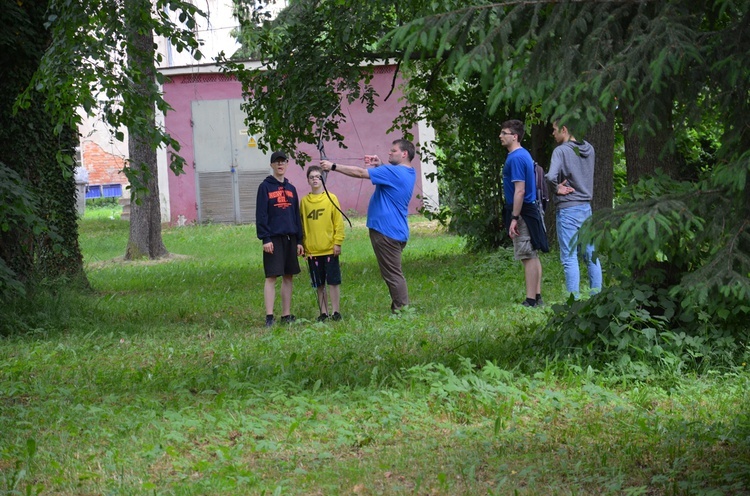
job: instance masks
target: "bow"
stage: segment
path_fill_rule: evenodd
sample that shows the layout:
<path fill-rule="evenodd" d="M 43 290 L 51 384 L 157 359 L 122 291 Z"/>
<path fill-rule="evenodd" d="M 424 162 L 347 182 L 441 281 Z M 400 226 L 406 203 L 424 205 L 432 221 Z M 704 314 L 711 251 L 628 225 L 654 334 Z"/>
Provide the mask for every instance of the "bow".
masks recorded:
<path fill-rule="evenodd" d="M 323 140 L 323 136 L 325 128 L 325 125 L 339 108 L 341 105 L 341 101 L 330 114 L 326 117 L 321 125 L 321 127 L 317 143 L 317 148 L 319 152 L 321 161 L 328 160 L 325 151 Z M 327 170 L 321 173 L 321 181 L 326 195 L 331 203 L 342 215 L 346 220 L 351 228 L 353 228 L 351 221 L 347 216 L 332 199 L 327 189 L 326 183 L 327 179 Z"/>

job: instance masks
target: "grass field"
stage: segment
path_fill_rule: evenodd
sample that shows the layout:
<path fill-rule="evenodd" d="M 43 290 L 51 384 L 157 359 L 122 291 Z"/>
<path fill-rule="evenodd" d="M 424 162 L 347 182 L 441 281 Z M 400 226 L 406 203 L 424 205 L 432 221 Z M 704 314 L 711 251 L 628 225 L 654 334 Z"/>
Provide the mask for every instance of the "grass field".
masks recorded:
<path fill-rule="evenodd" d="M 412 238 L 403 257 L 413 308 L 398 317 L 390 315 L 387 289 L 379 276 L 362 218 L 356 220 L 343 246 L 342 322 L 317 324 L 317 303 L 305 270 L 295 281 L 293 312 L 300 318 L 295 325 L 263 328 L 261 247 L 252 226 L 210 225 L 164 229 L 164 241 L 175 257 L 159 262 L 123 263 L 128 223 L 93 210 L 81 222 L 81 245 L 92 290 L 86 293 L 72 289 L 34 298 L 23 328 L 0 339 L 0 494 L 126 495 L 145 494 L 206 495 L 638 495 L 750 495 L 750 375 L 745 364 L 700 375 L 671 372 L 637 380 L 615 373 L 616 368 L 590 369 L 564 350 L 550 357 L 534 349 L 531 336 L 546 323 L 553 310 L 523 308 L 523 271 L 507 249 L 490 254 L 465 254 L 462 241 L 421 218 L 412 218 Z M 544 297 L 549 302 L 563 300 L 563 276 L 555 252 L 544 256 Z"/>

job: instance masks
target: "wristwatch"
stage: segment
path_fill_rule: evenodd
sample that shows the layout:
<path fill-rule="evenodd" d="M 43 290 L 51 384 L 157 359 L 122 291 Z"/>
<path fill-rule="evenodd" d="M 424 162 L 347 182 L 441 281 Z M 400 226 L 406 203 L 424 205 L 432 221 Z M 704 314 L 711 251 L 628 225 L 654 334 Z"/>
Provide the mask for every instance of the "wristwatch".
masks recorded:
<path fill-rule="evenodd" d="M 514 220 L 518 221 L 520 218 L 520 216 L 518 215 L 512 215 L 512 220 Z"/>
<path fill-rule="evenodd" d="M 336 163 L 332 163 L 330 170 L 335 171 L 337 166 L 337 164 Z"/>

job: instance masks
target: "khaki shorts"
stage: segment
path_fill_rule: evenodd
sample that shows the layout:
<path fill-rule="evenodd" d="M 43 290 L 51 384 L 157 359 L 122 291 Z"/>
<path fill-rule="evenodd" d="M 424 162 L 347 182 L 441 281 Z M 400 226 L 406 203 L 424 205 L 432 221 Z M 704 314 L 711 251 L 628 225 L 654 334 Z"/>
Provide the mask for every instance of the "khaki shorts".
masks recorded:
<path fill-rule="evenodd" d="M 517 222 L 518 231 L 521 234 L 513 239 L 514 255 L 514 260 L 525 260 L 538 258 L 537 250 L 533 248 L 528 227 L 523 218 L 521 216 Z"/>

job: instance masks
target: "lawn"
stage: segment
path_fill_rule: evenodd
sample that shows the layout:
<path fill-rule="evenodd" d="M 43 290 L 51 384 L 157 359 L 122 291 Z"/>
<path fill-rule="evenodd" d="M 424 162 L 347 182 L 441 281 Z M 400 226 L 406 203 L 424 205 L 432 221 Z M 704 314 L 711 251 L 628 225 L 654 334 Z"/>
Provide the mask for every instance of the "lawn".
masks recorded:
<path fill-rule="evenodd" d="M 318 307 L 305 270 L 295 281 L 293 309 L 299 320 L 291 326 L 264 327 L 262 251 L 253 226 L 209 225 L 164 228 L 164 242 L 175 257 L 160 262 L 122 262 L 129 224 L 92 209 L 80 223 L 80 239 L 91 291 L 68 290 L 37 295 L 18 330 L 0 338 L 0 494 L 351 495 L 613 495 L 750 494 L 750 375 L 745 364 L 701 374 L 671 370 L 635 378 L 617 374 L 618 367 L 588 367 L 565 349 L 552 356 L 535 349 L 532 337 L 545 326 L 553 310 L 523 308 L 523 272 L 509 250 L 480 254 L 466 254 L 461 240 L 420 217 L 411 218 L 412 236 L 403 258 L 413 307 L 399 316 L 390 315 L 387 289 L 380 278 L 363 219 L 355 219 L 343 247 L 342 322 L 315 323 Z M 563 278 L 556 252 L 543 256 L 545 301 L 563 301 Z"/>

